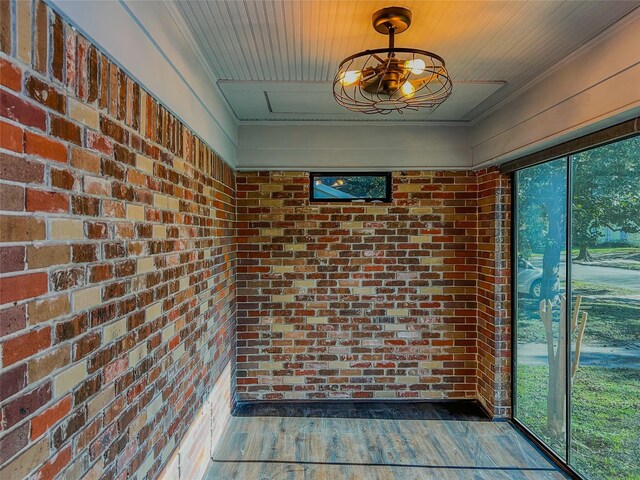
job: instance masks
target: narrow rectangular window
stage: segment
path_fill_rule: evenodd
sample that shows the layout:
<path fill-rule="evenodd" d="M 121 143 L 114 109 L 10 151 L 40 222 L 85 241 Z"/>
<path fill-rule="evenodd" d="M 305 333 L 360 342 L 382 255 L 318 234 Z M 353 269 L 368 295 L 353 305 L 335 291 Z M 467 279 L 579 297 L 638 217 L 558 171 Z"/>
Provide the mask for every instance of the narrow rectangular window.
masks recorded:
<path fill-rule="evenodd" d="M 391 202 L 392 190 L 392 177 L 390 172 L 368 172 L 364 173 L 334 172 L 330 173 L 310 173 L 310 200 L 317 202 L 376 202 L 387 203 Z"/>

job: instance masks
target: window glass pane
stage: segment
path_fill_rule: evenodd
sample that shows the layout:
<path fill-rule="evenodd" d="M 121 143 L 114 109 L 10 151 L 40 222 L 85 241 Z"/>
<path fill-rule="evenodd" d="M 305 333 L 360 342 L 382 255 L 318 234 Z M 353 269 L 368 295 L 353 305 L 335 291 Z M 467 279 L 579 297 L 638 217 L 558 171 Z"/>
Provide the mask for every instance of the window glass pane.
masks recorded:
<path fill-rule="evenodd" d="M 623 479 L 640 478 L 640 196 L 640 136 L 587 151 L 572 157 L 573 196 L 572 201 L 572 262 L 571 269 L 574 315 L 572 343 L 572 360 L 574 367 L 571 409 L 571 466 L 590 479 Z"/>
<path fill-rule="evenodd" d="M 566 290 L 566 252 L 567 158 L 520 170 L 516 175 L 517 190 L 516 195 L 517 238 L 516 253 L 517 305 L 516 332 L 517 338 L 515 416 L 560 456 L 566 457 L 566 353 L 567 339 L 565 305 L 564 297 Z"/>
<path fill-rule="evenodd" d="M 336 174 L 325 174 L 327 175 L 313 174 L 311 177 L 312 181 L 311 196 L 312 200 L 339 201 L 366 200 L 372 200 L 389 201 L 388 194 L 390 190 L 387 183 L 391 181 L 389 174 L 383 173 L 379 174 L 348 174 L 344 175 Z"/>

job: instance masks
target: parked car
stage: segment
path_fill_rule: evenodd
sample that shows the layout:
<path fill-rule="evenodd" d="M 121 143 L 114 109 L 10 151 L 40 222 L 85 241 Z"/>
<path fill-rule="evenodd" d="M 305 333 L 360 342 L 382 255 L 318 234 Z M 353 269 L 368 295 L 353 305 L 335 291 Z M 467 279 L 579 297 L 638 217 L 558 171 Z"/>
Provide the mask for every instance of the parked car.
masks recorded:
<path fill-rule="evenodd" d="M 517 276 L 518 288 L 518 292 L 526 294 L 534 298 L 540 298 L 541 294 L 542 269 L 536 267 L 523 258 L 518 258 L 518 271 Z"/>

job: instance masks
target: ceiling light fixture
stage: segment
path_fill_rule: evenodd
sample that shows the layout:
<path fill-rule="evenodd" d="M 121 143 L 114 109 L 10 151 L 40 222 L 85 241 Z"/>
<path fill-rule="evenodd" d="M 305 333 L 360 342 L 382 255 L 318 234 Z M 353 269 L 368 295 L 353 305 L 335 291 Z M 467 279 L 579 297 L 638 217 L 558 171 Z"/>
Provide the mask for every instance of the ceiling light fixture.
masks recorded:
<path fill-rule="evenodd" d="M 378 32 L 389 36 L 389 48 L 367 50 L 351 55 L 341 62 L 333 83 L 333 94 L 338 103 L 352 111 L 370 114 L 387 114 L 393 111 L 401 113 L 404 109 L 435 108 L 447 99 L 452 91 L 452 83 L 445 66 L 445 61 L 439 56 L 428 51 L 410 48 L 396 48 L 394 42 L 395 36 L 409 28 L 412 18 L 411 11 L 403 7 L 388 7 L 375 12 L 372 17 L 374 29 Z"/>

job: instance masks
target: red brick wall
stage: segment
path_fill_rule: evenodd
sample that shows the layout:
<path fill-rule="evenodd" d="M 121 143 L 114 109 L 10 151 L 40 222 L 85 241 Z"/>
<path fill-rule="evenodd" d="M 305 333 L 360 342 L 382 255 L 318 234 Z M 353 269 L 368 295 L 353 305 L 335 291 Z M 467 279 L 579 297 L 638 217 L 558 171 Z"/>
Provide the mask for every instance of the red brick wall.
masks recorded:
<path fill-rule="evenodd" d="M 234 175 L 230 168 L 143 89 L 43 3 L 1 1 L 0 17 L 0 327 L 1 331 L 0 470 L 1 478 L 52 478 L 62 472 L 65 478 L 154 478 L 184 434 L 222 369 L 232 357 L 235 330 Z"/>
<path fill-rule="evenodd" d="M 508 364 L 492 365 L 495 359 L 505 362 L 508 356 L 507 301 L 508 226 L 503 216 L 508 210 L 506 176 L 485 172 L 405 172 L 393 174 L 393 199 L 390 205 L 367 204 L 309 203 L 309 175 L 301 172 L 242 172 L 237 174 L 238 293 L 237 392 L 241 400 L 372 398 L 432 399 L 479 398 L 492 414 L 503 415 L 508 385 Z M 498 288 L 489 284 L 496 279 Z"/>
<path fill-rule="evenodd" d="M 237 387 L 240 399 L 425 398 L 476 398 L 476 235 L 477 231 L 476 176 L 471 172 L 413 172 L 393 175 L 393 201 L 391 205 L 308 203 L 309 175 L 298 172 L 237 173 L 238 297 Z"/>
<path fill-rule="evenodd" d="M 508 176 L 500 175 L 495 169 L 477 172 L 478 184 L 478 398 L 488 411 L 497 416 L 506 417 L 510 415 L 511 332 L 510 297 L 511 282 L 510 261 L 510 184 Z"/>

